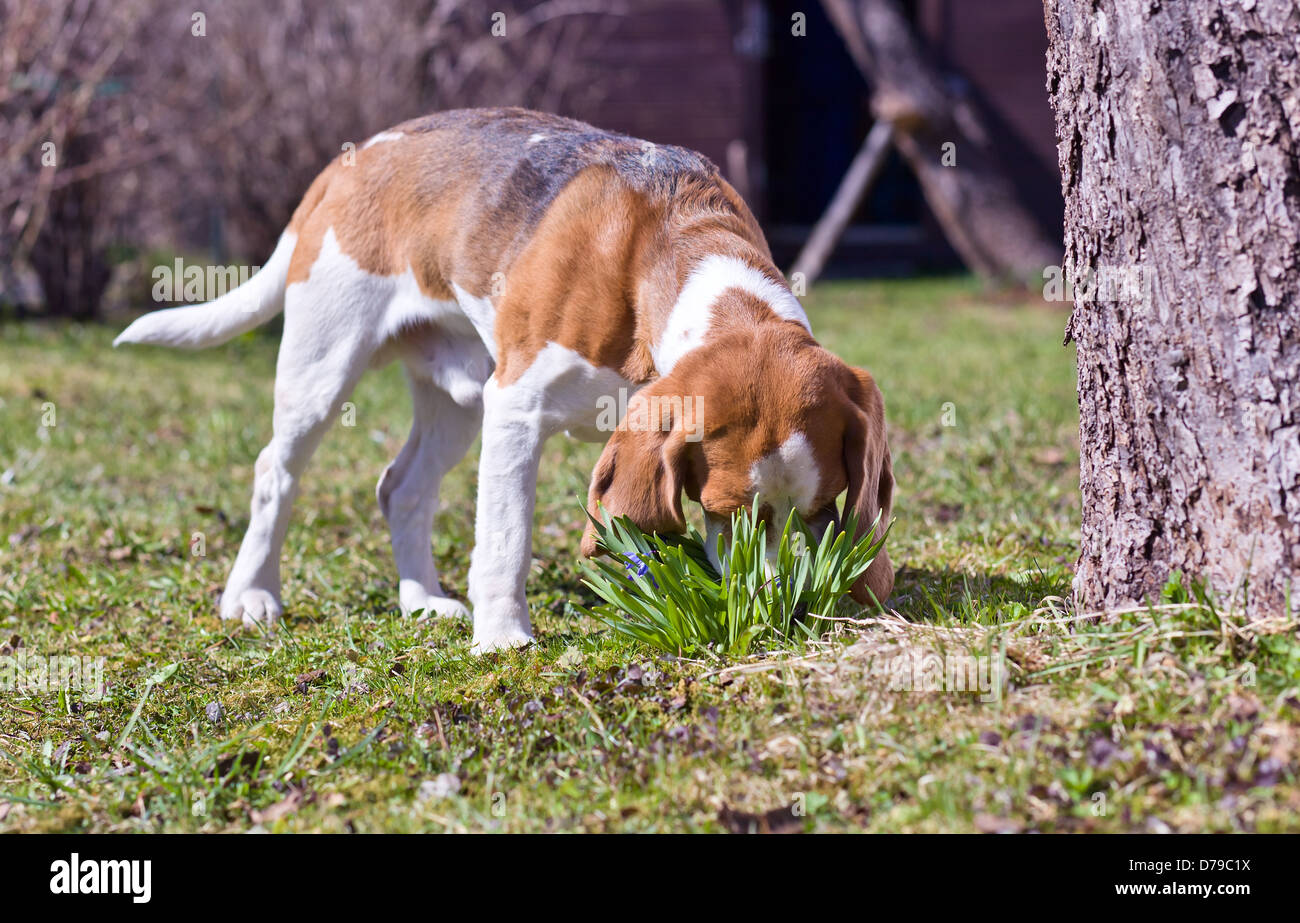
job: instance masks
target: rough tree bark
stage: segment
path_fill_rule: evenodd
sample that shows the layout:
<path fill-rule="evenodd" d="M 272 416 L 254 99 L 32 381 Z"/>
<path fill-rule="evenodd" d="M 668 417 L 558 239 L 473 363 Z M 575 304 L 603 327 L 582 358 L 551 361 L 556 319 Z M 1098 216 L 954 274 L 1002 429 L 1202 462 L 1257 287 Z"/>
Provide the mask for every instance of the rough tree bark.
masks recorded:
<path fill-rule="evenodd" d="M 1300 12 L 1293 0 L 1045 0 L 1049 36 L 1048 83 L 1056 113 L 1066 217 L 1066 277 L 1093 281 L 1077 289 L 1065 340 L 1077 342 L 1081 430 L 1082 546 L 1074 588 L 1085 606 L 1110 607 L 1154 596 L 1174 569 L 1206 580 L 1224 601 L 1244 602 L 1252 616 L 1277 614 L 1300 589 L 1300 159 Z"/>
<path fill-rule="evenodd" d="M 873 112 L 895 124 L 894 143 L 920 182 L 924 196 L 948 240 L 970 270 L 990 278 L 1041 279 L 1045 267 L 1058 264 L 1061 249 L 1023 204 L 1004 164 L 995 150 L 983 115 L 973 101 L 954 92 L 933 65 L 896 0 L 822 0 L 825 9 L 871 89 Z M 944 162 L 944 145 L 955 144 L 949 163 Z"/>

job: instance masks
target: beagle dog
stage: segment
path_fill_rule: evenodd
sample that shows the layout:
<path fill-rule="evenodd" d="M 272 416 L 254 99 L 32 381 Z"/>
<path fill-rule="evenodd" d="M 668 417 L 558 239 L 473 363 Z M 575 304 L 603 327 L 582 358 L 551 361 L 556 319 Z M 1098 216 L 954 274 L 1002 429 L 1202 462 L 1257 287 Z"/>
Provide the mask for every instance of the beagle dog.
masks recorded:
<path fill-rule="evenodd" d="M 588 512 L 628 516 L 647 532 L 685 529 L 681 493 L 702 505 L 710 544 L 727 529 L 731 513 L 759 497 L 767 527 L 778 531 L 793 508 L 816 528 L 838 521 L 836 498 L 843 492 L 862 529 L 889 523 L 893 483 L 882 396 L 868 372 L 850 367 L 816 343 L 804 311 L 773 263 L 763 235 L 745 203 L 705 157 L 683 148 L 651 144 L 555 116 L 518 109 L 446 111 L 399 125 L 342 154 L 313 181 L 267 263 L 248 282 L 208 303 L 155 311 L 136 320 L 114 342 L 198 348 L 220 344 L 285 312 L 274 392 L 273 437 L 257 457 L 250 522 L 221 599 L 222 618 L 269 624 L 282 614 L 279 565 L 291 504 L 309 458 L 364 371 L 399 359 L 406 368 L 415 414 L 409 439 L 378 481 L 377 500 L 390 528 L 402 611 L 467 616 L 466 607 L 444 594 L 430 548 L 440 482 L 482 432 L 475 541 L 468 581 L 476 652 L 526 644 L 533 636 L 525 597 L 539 460 L 544 440 L 561 430 L 606 443 L 590 482 Z M 893 588 L 893 567 L 883 551 L 853 589 L 856 600 L 885 600 Z M 595 553 L 595 535 L 589 524 L 581 551 Z"/>

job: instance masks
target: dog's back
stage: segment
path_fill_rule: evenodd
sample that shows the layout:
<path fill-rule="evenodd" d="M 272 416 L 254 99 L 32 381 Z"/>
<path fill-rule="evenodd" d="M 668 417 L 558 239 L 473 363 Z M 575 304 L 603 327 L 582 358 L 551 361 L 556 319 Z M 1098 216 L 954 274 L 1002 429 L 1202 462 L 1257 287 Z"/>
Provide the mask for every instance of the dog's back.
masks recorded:
<path fill-rule="evenodd" d="M 557 201 L 583 172 L 594 170 L 619 181 L 618 186 L 642 198 L 647 207 L 670 205 L 684 190 L 711 192 L 721 202 L 726 200 L 715 165 L 702 155 L 679 147 L 657 145 L 556 116 L 518 108 L 444 111 L 398 125 L 337 156 L 312 184 L 289 224 L 303 247 L 288 281 L 304 277 L 312 263 L 313 241 L 331 227 L 347 237 L 339 242 L 366 270 L 382 274 L 401 273 L 407 266 L 442 276 L 419 278 L 430 292 L 451 282 L 476 293 L 488 287 L 492 272 L 505 272 Z M 745 208 L 738 199 L 726 203 L 729 209 Z M 411 251 L 425 243 L 435 249 Z M 390 246 L 401 238 L 406 246 Z"/>
<path fill-rule="evenodd" d="M 635 327 L 646 342 L 662 329 L 673 299 L 699 256 L 724 253 L 767 273 L 781 285 L 761 230 L 743 201 L 705 156 L 679 147 L 654 144 L 566 118 L 517 108 L 447 111 L 405 122 L 345 149 L 315 178 L 295 211 L 274 254 L 248 284 L 208 304 L 161 311 L 140 318 L 116 341 L 199 348 L 218 344 L 269 319 L 283 307 L 283 290 L 323 270 L 322 250 L 327 244 L 363 274 L 384 279 L 409 278 L 420 298 L 460 307 L 503 367 L 497 374 L 507 380 L 536 353 L 538 329 L 598 362 L 622 369 L 630 380 L 643 382 L 655 374 L 648 349 L 625 335 Z M 591 329 L 588 309 L 612 301 L 617 304 L 604 329 Z M 388 335 L 403 328 L 408 317 L 374 318 Z M 528 293 L 510 292 L 511 282 L 527 276 Z"/>

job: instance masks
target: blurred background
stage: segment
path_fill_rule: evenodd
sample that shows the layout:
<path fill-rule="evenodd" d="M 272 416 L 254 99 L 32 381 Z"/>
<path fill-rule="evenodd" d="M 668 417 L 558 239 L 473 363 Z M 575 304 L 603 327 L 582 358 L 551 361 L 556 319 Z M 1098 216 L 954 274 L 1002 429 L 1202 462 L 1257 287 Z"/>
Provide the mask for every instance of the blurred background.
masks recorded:
<path fill-rule="evenodd" d="M 441 108 L 514 104 L 556 112 L 653 141 L 696 148 L 717 163 L 759 216 L 781 268 L 792 269 L 820 221 L 824 231 L 805 267 L 813 277 L 931 274 L 968 269 L 991 280 L 1025 281 L 1059 259 L 1061 207 L 1052 116 L 1044 83 L 1045 33 L 1040 0 L 639 0 L 635 2 L 460 0 L 213 1 L 199 11 L 162 0 L 0 0 L 0 316 L 53 316 L 85 320 L 156 307 L 149 270 L 180 255 L 195 263 L 257 263 L 264 260 L 312 177 L 344 147 L 402 120 Z M 867 141 L 882 120 L 891 130 Z"/>

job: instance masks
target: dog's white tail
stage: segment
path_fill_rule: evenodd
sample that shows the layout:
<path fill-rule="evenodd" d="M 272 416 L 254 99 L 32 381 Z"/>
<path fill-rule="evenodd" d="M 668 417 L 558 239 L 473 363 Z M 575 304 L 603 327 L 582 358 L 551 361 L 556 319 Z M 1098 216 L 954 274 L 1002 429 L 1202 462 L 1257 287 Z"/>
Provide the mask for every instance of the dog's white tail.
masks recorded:
<path fill-rule="evenodd" d="M 156 311 L 138 318 L 114 340 L 114 346 L 126 343 L 152 344 L 191 349 L 198 349 L 221 344 L 268 321 L 282 311 L 289 265 L 296 242 L 296 234 L 286 231 L 281 237 L 272 255 L 263 267 L 245 283 L 206 303 Z"/>

